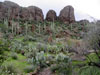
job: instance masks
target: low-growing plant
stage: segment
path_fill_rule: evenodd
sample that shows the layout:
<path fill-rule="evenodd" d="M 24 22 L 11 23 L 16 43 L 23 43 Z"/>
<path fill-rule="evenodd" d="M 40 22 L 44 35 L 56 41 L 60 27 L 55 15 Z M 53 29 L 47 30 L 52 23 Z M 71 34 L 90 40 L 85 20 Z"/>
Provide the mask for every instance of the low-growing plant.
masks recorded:
<path fill-rule="evenodd" d="M 33 42 L 35 41 L 36 43 L 37 39 L 31 36 L 28 35 L 24 37 L 23 42 L 28 41 L 32 41 L 30 42 L 34 41 Z"/>
<path fill-rule="evenodd" d="M 0 41 L 0 63 L 2 63 L 7 57 L 4 52 L 7 51 L 9 51 L 9 49 L 10 44 L 9 40 L 3 39 L 1 40 Z"/>
<path fill-rule="evenodd" d="M 14 66 L 14 64 L 10 64 L 12 63 L 5 65 L 1 67 L 0 67 L 3 73 L 4 71 L 6 75 L 6 73 L 9 75 L 13 75 L 14 74 L 15 75 L 19 73 L 19 70 L 15 68 L 17 67 Z"/>
<path fill-rule="evenodd" d="M 12 52 L 11 55 L 12 58 L 14 59 L 18 59 L 17 53 Z"/>
<path fill-rule="evenodd" d="M 55 65 L 51 66 L 51 70 L 56 73 L 58 74 L 56 75 L 67 75 L 65 74 L 70 75 L 71 75 L 72 71 L 71 59 L 67 56 L 62 53 L 59 53 L 55 58 Z"/>
<path fill-rule="evenodd" d="M 100 72 L 98 67 L 94 66 L 87 66 L 80 68 L 79 73 L 79 75 L 100 75 Z"/>
<path fill-rule="evenodd" d="M 28 66 L 27 65 L 24 69 L 26 73 L 34 72 L 37 67 L 35 64 L 34 66 L 32 65 Z"/>

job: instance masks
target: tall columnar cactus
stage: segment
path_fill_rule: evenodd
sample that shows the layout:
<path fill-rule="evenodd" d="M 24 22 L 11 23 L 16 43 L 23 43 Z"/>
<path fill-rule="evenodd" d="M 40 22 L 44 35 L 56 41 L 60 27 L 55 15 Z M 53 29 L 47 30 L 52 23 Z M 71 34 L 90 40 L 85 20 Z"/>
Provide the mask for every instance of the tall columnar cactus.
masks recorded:
<path fill-rule="evenodd" d="M 25 30 L 27 36 L 28 33 L 28 23 L 26 21 L 25 26 Z"/>

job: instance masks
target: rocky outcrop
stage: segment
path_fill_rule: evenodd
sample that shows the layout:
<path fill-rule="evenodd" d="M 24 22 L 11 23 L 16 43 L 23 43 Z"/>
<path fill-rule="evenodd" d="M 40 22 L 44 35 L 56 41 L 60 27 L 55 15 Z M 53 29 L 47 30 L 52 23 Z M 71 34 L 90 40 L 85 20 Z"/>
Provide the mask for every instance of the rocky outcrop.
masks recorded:
<path fill-rule="evenodd" d="M 54 10 L 50 10 L 47 12 L 46 19 L 48 21 L 53 21 L 57 20 L 57 16 L 55 11 Z"/>
<path fill-rule="evenodd" d="M 35 6 L 29 6 L 28 9 L 30 13 L 30 16 L 33 17 L 34 20 L 37 21 L 43 21 L 44 20 L 44 16 L 42 11 L 43 10 Z"/>
<path fill-rule="evenodd" d="M 19 13 L 19 18 L 23 20 L 29 20 L 30 16 L 29 11 L 27 8 L 23 7 L 21 7 L 21 9 Z"/>
<path fill-rule="evenodd" d="M 59 20 L 65 23 L 71 23 L 75 22 L 74 9 L 73 7 L 69 5 L 69 6 L 64 7 L 64 8 L 60 11 Z"/>
<path fill-rule="evenodd" d="M 0 2 L 0 20 L 7 19 L 11 20 L 12 19 L 19 19 L 26 20 L 30 20 L 35 21 L 33 20 L 38 21 L 43 21 L 43 14 L 42 9 L 39 8 L 35 6 L 26 7 L 25 9 L 25 7 L 21 7 L 15 3 L 8 1 L 4 1 L 6 2 Z"/>
<path fill-rule="evenodd" d="M 17 18 L 18 14 L 20 8 L 19 5 L 18 5 L 15 3 L 9 1 L 5 1 L 5 2 L 2 3 L 1 1 L 0 6 L 0 17 L 1 21 L 3 19 L 9 18 L 7 19 L 12 19 L 15 18 L 13 19 Z"/>
<path fill-rule="evenodd" d="M 0 20 L 8 19 L 9 20 L 15 19 L 19 20 L 17 19 L 26 20 L 39 21 L 43 21 L 44 20 L 44 16 L 42 11 L 43 10 L 35 6 L 23 7 L 22 7 L 15 3 L 8 1 L 4 1 L 6 2 L 0 2 Z M 67 6 L 63 8 L 60 12 L 59 18 L 58 16 L 57 18 L 56 12 L 53 10 L 49 10 L 46 16 L 46 20 L 49 21 L 54 21 L 59 19 L 61 21 L 65 23 L 71 23 L 75 22 L 74 9 L 72 6 Z"/>

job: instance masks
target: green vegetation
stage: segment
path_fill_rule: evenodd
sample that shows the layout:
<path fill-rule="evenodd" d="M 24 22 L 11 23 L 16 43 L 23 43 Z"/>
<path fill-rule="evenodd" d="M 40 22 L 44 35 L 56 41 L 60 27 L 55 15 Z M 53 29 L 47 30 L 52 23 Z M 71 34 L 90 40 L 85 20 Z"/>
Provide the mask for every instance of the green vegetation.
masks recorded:
<path fill-rule="evenodd" d="M 93 64 L 96 63 L 96 64 L 100 63 L 97 53 L 99 54 L 99 47 L 98 50 L 96 54 L 94 50 L 94 52 L 85 54 L 83 51 L 85 49 L 90 50 L 92 49 L 97 49 L 98 45 L 93 43 L 99 41 L 95 38 L 93 38 L 88 40 L 84 35 L 86 35 L 86 36 L 91 34 L 86 34 L 91 30 L 88 30 L 88 25 L 86 25 L 82 26 L 79 22 L 67 25 L 59 22 L 48 22 L 46 21 L 42 23 L 36 22 L 30 22 L 32 23 L 27 22 L 23 23 L 24 22 L 19 22 L 19 28 L 18 30 L 16 26 L 14 27 L 8 26 L 8 21 L 4 21 L 4 23 L 0 23 L 0 25 L 1 33 L 3 34 L 1 38 L 0 36 L 0 75 L 26 75 L 30 73 L 37 74 L 37 73 L 41 73 L 44 69 L 49 68 L 50 68 L 50 71 L 55 75 L 74 75 L 74 73 L 78 75 L 100 75 L 99 68 L 100 70 L 100 67 L 99 67 Z M 84 61 L 82 57 L 81 59 L 83 60 L 73 60 L 72 56 L 80 54 L 86 57 Z M 84 47 L 83 43 L 87 43 L 85 45 Z M 16 23 L 16 21 L 13 21 L 13 23 Z M 81 33 L 83 32 L 84 34 L 83 36 Z M 22 27 L 22 30 L 19 29 Z M 96 37 L 99 37 L 99 33 L 98 36 Z M 89 48 L 86 47 L 89 46 Z M 77 57 L 78 58 L 82 56 Z M 34 25 L 33 27 L 31 26 Z M 90 40 L 95 40 L 93 41 Z M 79 50 L 81 51 L 78 51 Z"/>

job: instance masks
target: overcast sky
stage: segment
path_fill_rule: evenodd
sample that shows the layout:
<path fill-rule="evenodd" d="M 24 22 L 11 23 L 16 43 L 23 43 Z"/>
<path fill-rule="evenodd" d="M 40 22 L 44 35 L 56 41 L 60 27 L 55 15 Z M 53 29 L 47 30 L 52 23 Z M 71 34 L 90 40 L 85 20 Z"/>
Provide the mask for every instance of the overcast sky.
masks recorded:
<path fill-rule="evenodd" d="M 44 15 L 46 15 L 47 11 L 50 9 L 54 9 L 57 13 L 58 16 L 60 11 L 60 10 L 66 6 L 68 5 L 72 5 L 74 7 L 76 20 L 84 19 L 88 19 L 91 20 L 90 16 L 96 18 L 96 19 L 100 19 L 100 0 L 9 0 L 18 4 L 19 4 L 19 5 L 24 7 L 31 6 L 31 5 L 40 7 L 43 11 Z M 5 0 L 0 0 L 0 1 L 4 1 Z"/>

